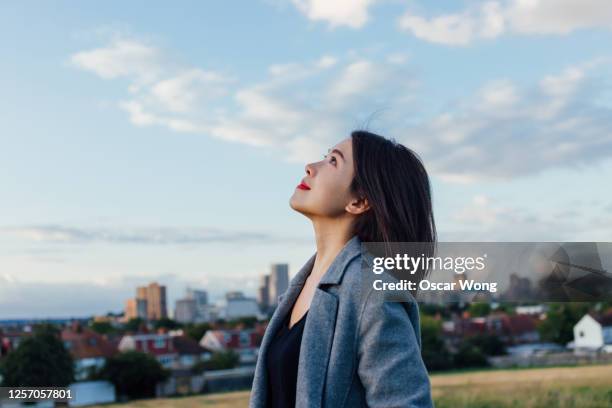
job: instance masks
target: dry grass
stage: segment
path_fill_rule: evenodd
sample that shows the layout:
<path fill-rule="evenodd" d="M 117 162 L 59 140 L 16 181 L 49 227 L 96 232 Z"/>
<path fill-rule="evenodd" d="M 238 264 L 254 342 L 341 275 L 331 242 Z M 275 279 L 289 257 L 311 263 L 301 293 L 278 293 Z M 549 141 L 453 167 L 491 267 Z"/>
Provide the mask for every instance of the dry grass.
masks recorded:
<path fill-rule="evenodd" d="M 569 407 L 591 408 L 612 407 L 612 365 L 595 365 L 591 366 L 483 371 L 465 373 L 435 374 L 431 376 L 432 390 L 436 408 L 457 407 L 480 408 L 516 407 L 527 408 Z M 104 407 L 139 408 L 184 408 L 207 407 L 230 408 L 248 407 L 249 391 L 243 391 L 191 397 L 137 401 L 126 404 L 107 405 Z"/>
<path fill-rule="evenodd" d="M 437 408 L 458 407 L 484 408 L 489 407 L 523 407 L 528 408 L 569 407 L 591 408 L 612 407 L 612 365 L 594 365 L 596 366 L 565 367 L 485 371 L 457 374 L 432 375 L 432 392 Z"/>
<path fill-rule="evenodd" d="M 91 408 L 184 408 L 208 407 L 223 408 L 229 408 L 248 407 L 249 391 L 241 391 L 239 392 L 232 392 L 207 395 L 202 395 L 187 397 L 142 400 L 134 401 L 124 404 L 99 405 Z"/>

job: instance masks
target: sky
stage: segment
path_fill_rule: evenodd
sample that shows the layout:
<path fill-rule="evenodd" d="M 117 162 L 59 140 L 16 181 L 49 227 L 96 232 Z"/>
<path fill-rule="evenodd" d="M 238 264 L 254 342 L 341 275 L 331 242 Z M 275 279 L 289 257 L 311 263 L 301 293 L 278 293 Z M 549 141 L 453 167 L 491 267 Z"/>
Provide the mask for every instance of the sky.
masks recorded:
<path fill-rule="evenodd" d="M 359 127 L 387 136 L 417 151 L 432 179 L 435 218 L 440 241 L 612 241 L 612 48 L 612 7 L 607 0 L 408 1 L 404 0 L 254 0 L 229 2 L 129 2 L 7 1 L 0 3 L 0 229 L 0 318 L 84 316 L 121 310 L 137 286 L 153 281 L 167 285 L 170 310 L 188 286 L 206 289 L 214 301 L 231 289 L 254 297 L 260 278 L 274 262 L 289 263 L 292 277 L 315 251 L 312 227 L 306 218 L 290 209 L 288 201 L 308 162 L 319 160 L 326 151 Z"/>

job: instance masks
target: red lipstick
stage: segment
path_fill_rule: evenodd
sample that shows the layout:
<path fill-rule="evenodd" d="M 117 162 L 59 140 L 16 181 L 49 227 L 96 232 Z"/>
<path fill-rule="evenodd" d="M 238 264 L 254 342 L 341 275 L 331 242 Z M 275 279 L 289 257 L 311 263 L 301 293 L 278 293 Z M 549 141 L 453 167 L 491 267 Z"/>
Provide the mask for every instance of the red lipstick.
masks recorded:
<path fill-rule="evenodd" d="M 299 189 L 306 190 L 310 190 L 310 187 L 308 185 L 303 182 L 302 182 L 296 187 Z"/>

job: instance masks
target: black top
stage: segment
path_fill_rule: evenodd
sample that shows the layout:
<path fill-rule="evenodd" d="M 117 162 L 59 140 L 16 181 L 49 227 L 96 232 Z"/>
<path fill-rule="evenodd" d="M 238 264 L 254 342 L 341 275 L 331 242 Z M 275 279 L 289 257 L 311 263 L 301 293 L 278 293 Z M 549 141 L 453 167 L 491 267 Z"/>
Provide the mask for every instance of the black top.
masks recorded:
<path fill-rule="evenodd" d="M 266 363 L 269 378 L 268 385 L 268 402 L 265 407 L 274 408 L 294 408 L 296 397 L 297 375 L 301 341 L 304 327 L 308 311 L 289 330 L 289 325 L 291 313 L 289 313 L 280 328 L 271 342 L 267 352 Z"/>

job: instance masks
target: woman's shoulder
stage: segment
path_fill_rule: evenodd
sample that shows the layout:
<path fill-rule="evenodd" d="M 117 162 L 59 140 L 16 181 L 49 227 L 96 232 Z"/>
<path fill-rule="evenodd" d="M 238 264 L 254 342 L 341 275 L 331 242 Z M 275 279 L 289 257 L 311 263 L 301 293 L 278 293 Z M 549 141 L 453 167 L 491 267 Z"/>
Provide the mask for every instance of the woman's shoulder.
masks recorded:
<path fill-rule="evenodd" d="M 387 300 L 392 299 L 396 301 L 412 303 L 417 303 L 414 295 L 408 290 L 395 292 L 381 291 L 376 288 L 389 287 L 388 284 L 401 282 L 398 278 L 386 271 L 379 274 L 373 272 L 372 263 L 373 256 L 368 253 L 361 252 L 353 257 L 347 264 L 343 276 L 342 285 L 346 291 L 352 294 L 361 293 L 362 303 L 370 298 L 374 298 Z"/>
<path fill-rule="evenodd" d="M 370 321 L 378 321 L 403 315 L 404 324 L 409 324 L 418 330 L 420 321 L 417 301 L 410 291 L 403 291 L 399 293 L 388 293 L 374 289 L 382 285 L 374 285 L 374 281 L 381 281 L 387 283 L 395 282 L 399 280 L 388 273 L 374 274 L 369 266 L 368 259 L 361 254 L 350 261 L 346 266 L 338 295 L 345 308 L 349 308 L 353 310 L 357 318 L 358 324 L 362 328 L 370 325 Z"/>

